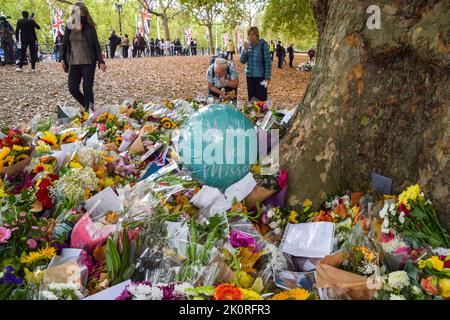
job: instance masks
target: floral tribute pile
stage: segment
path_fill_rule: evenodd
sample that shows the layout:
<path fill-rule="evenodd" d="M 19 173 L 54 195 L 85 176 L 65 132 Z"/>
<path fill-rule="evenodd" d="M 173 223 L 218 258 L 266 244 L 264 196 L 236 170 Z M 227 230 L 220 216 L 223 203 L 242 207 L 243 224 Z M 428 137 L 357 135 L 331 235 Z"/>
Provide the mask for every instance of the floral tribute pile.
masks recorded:
<path fill-rule="evenodd" d="M 317 207 L 306 198 L 301 209 L 296 211 L 286 206 L 288 172 L 282 169 L 272 176 L 261 175 L 261 165 L 253 165 L 251 173 L 257 184 L 244 199 L 234 199 L 230 209 L 215 211 L 205 210 L 198 199 L 204 187 L 185 171 L 172 140 L 172 133 L 195 112 L 208 106 L 192 99 L 154 102 L 126 101 L 120 106 L 106 106 L 91 114 L 84 113 L 55 121 L 34 119 L 26 128 L 3 128 L 0 140 L 0 299 L 59 300 L 98 299 L 127 300 L 174 300 L 187 299 L 240 300 L 393 299 L 450 299 L 450 237 L 418 185 L 410 187 L 398 196 L 376 196 L 353 193 L 330 197 Z M 318 254 L 305 247 L 307 254 L 298 254 L 298 248 L 286 249 L 296 227 L 331 226 L 332 235 L 322 238 L 329 250 Z M 285 129 L 288 115 L 260 102 L 244 106 L 242 110 L 259 130 Z"/>

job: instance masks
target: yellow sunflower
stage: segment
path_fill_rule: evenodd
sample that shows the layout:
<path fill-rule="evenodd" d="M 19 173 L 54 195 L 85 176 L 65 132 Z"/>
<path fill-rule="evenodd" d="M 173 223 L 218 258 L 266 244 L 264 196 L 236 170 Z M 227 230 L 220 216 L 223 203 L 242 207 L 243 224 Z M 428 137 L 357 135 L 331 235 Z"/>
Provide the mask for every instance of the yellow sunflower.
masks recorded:
<path fill-rule="evenodd" d="M 56 249 L 53 247 L 44 247 L 46 248 L 42 248 L 37 251 L 31 252 L 21 258 L 20 262 L 26 264 L 30 265 L 44 260 L 51 260 L 56 254 Z"/>
<path fill-rule="evenodd" d="M 285 291 L 284 291 L 277 294 L 270 298 L 269 300 L 308 300 L 310 297 L 310 293 L 306 290 L 302 288 L 297 288 Z"/>

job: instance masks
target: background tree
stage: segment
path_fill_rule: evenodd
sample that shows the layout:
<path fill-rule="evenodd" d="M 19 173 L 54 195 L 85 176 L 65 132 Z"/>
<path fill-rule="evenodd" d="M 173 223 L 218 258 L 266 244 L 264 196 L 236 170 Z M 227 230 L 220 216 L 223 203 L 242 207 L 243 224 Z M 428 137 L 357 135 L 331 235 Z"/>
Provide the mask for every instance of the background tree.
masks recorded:
<path fill-rule="evenodd" d="M 412 184 L 419 183 L 431 199 L 450 229 L 450 205 L 449 198 L 450 166 L 449 111 L 450 105 L 449 76 L 450 64 L 449 1 L 435 1 L 419 0 L 406 3 L 383 0 L 313 0 L 313 6 L 319 32 L 318 61 L 308 88 L 291 128 L 281 145 L 282 165 L 290 171 L 289 204 L 297 207 L 304 198 L 313 198 L 316 202 L 328 195 L 348 190 L 369 190 L 372 171 L 392 178 L 394 193 Z M 369 6 L 376 4 L 381 10 L 381 29 L 369 29 L 366 24 L 369 17 L 366 11 Z"/>
<path fill-rule="evenodd" d="M 175 18 L 181 11 L 178 2 L 175 0 L 156 0 L 156 8 L 150 8 L 151 1 L 141 0 L 136 0 L 140 5 L 143 8 L 154 15 L 161 18 L 162 24 L 164 31 L 165 36 L 164 39 L 170 41 L 171 39 L 169 25 L 169 21 Z"/>
<path fill-rule="evenodd" d="M 299 49 L 306 50 L 316 45 L 318 36 L 312 8 L 310 0 L 268 0 L 267 5 L 265 8 L 263 18 L 263 30 L 269 37 L 279 39 L 287 43 L 294 43 Z"/>

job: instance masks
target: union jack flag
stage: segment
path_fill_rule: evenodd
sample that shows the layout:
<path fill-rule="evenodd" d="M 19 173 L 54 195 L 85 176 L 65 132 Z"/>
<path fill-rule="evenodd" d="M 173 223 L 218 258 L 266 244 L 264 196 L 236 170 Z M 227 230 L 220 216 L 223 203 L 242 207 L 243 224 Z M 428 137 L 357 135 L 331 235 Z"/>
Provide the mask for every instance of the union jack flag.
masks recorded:
<path fill-rule="evenodd" d="M 142 8 L 140 14 L 141 20 L 139 24 L 139 33 L 144 35 L 144 36 L 148 42 L 148 36 L 150 32 L 152 14 L 148 11 L 154 8 L 156 4 L 155 0 L 154 0 L 149 4 L 148 0 L 146 0 L 145 3 L 144 8 Z"/>
<path fill-rule="evenodd" d="M 61 10 L 55 10 L 57 11 L 52 11 L 51 15 L 52 17 L 52 23 L 53 39 L 55 42 L 58 32 L 60 32 L 63 36 L 64 32 L 64 20 L 62 19 L 63 15 L 63 11 Z"/>
<path fill-rule="evenodd" d="M 190 27 L 189 28 L 185 30 L 185 34 L 186 42 L 189 44 L 191 42 L 192 38 L 192 31 Z"/>

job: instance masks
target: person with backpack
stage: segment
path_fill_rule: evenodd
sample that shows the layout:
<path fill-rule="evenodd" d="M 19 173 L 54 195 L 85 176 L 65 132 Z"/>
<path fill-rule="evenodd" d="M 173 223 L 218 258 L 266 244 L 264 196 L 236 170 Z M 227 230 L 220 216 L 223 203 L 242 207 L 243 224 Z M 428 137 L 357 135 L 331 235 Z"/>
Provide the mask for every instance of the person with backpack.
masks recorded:
<path fill-rule="evenodd" d="M 3 55 L 4 55 L 2 63 L 3 65 L 10 64 L 15 64 L 14 43 L 13 37 L 14 33 L 14 29 L 8 21 L 6 16 L 0 15 L 0 47 L 3 51 Z"/>
<path fill-rule="evenodd" d="M 244 50 L 240 58 L 241 64 L 247 64 L 246 69 L 248 96 L 249 101 L 255 98 L 261 101 L 267 101 L 267 89 L 270 83 L 272 69 L 272 65 L 270 56 L 268 43 L 260 37 L 259 31 L 257 27 L 251 27 L 248 31 L 248 40 L 244 44 Z"/>
<path fill-rule="evenodd" d="M 208 69 L 206 73 L 206 80 L 208 83 L 208 93 L 210 97 L 218 98 L 222 98 L 224 99 L 229 98 L 235 103 L 237 100 L 237 91 L 239 83 L 239 78 L 233 63 L 227 60 L 225 55 L 219 55 L 212 58 Z"/>
<path fill-rule="evenodd" d="M 63 69 L 68 75 L 68 83 L 69 91 L 78 103 L 84 107 L 86 111 L 94 108 L 94 97 L 93 88 L 95 75 L 96 65 L 104 72 L 106 71 L 106 66 L 97 34 L 96 25 L 92 18 L 86 5 L 83 2 L 79 1 L 73 5 L 71 12 L 72 22 L 72 27 L 67 27 L 64 34 L 61 65 Z M 83 79 L 83 93 L 80 92 L 80 84 Z M 74 23 L 79 18 L 80 24 Z"/>
<path fill-rule="evenodd" d="M 32 72 L 36 71 L 35 70 L 36 58 L 36 50 L 37 52 L 36 44 L 37 40 L 36 29 L 40 29 L 40 27 L 33 19 L 33 14 L 30 19 L 28 11 L 22 11 L 22 19 L 18 20 L 16 30 L 16 41 L 21 43 L 21 52 L 20 61 L 18 67 L 15 71 L 21 72 L 26 58 L 26 54 L 27 48 L 29 48 L 30 54 Z"/>

